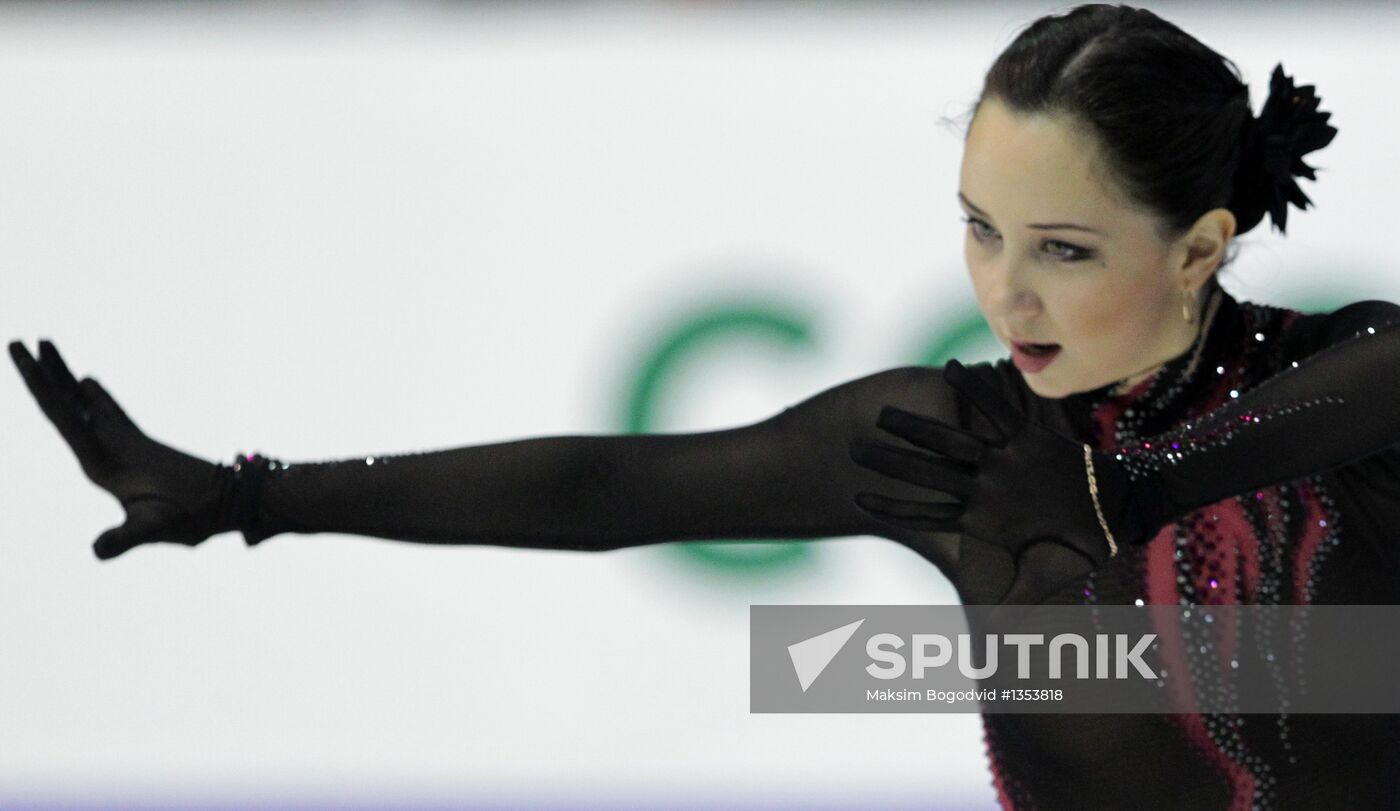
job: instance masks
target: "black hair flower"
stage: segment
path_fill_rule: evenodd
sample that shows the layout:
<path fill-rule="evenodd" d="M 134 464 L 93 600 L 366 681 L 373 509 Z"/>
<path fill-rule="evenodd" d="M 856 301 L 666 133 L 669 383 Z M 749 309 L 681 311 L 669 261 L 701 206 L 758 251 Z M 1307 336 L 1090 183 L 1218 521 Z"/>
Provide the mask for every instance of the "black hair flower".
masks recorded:
<path fill-rule="evenodd" d="M 1321 99 L 1316 95 L 1314 85 L 1295 86 L 1292 77 L 1285 75 L 1281 63 L 1275 67 L 1271 77 L 1270 93 L 1259 115 L 1246 121 L 1243 148 L 1232 208 L 1240 219 L 1236 231 L 1241 233 L 1254 227 L 1267 212 L 1277 229 L 1286 234 L 1287 204 L 1291 203 L 1304 211 L 1311 201 L 1298 185 L 1295 176 L 1316 180 L 1314 168 L 1304 162 L 1303 156 L 1330 144 L 1338 130 L 1327 123 L 1331 113 L 1317 110 Z"/>

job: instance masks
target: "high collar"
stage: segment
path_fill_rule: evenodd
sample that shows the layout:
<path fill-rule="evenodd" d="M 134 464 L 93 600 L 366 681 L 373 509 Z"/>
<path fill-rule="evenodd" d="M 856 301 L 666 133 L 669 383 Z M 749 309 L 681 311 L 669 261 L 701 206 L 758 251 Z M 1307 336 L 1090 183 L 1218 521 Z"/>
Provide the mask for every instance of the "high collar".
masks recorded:
<path fill-rule="evenodd" d="M 1089 390 L 1068 395 L 1062 402 L 1074 421 L 1088 433 L 1100 435 L 1106 423 L 1117 422 L 1119 434 L 1149 435 L 1172 426 L 1208 393 L 1219 376 L 1217 370 L 1237 341 L 1242 322 L 1242 313 L 1238 301 L 1222 288 L 1217 288 L 1218 302 L 1214 316 L 1195 342 L 1160 366 L 1150 376 L 1123 392 L 1113 393 L 1122 381 L 1117 381 Z M 1120 441 L 1129 437 L 1119 436 L 1108 441 Z"/>

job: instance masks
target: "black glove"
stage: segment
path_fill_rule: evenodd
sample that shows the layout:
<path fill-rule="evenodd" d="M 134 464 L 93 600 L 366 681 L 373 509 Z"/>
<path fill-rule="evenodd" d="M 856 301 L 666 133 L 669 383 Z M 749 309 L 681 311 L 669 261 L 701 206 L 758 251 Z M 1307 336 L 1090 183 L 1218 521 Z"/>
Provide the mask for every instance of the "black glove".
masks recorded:
<path fill-rule="evenodd" d="M 853 499 L 861 509 L 881 521 L 918 530 L 964 533 L 1007 550 L 1019 564 L 1022 551 L 1041 541 L 1061 543 L 1100 567 L 1112 554 L 1091 498 L 1082 444 L 1026 417 L 996 391 L 953 359 L 944 367 L 944 379 L 984 415 L 997 435 L 987 439 L 939 420 L 889 406 L 882 409 L 876 425 L 924 450 L 918 450 L 866 440 L 853 440 L 849 455 L 860 465 L 893 478 L 951 495 L 959 502 L 923 502 L 894 499 L 874 493 L 860 492 Z M 1118 546 L 1145 541 L 1147 533 L 1134 499 L 1151 485 L 1132 481 L 1111 452 L 1093 451 L 1092 456 L 1100 506 Z"/>
<path fill-rule="evenodd" d="M 125 522 L 102 533 L 92 545 L 97 558 L 107 560 L 143 543 L 172 542 L 193 546 L 220 532 L 233 530 L 234 478 L 232 468 L 200 459 L 151 439 L 140 430 L 95 378 L 75 379 L 50 341 L 41 339 L 37 363 L 19 340 L 8 344 L 11 357 L 39 406 L 70 446 L 88 478 L 117 498 L 126 512 Z"/>

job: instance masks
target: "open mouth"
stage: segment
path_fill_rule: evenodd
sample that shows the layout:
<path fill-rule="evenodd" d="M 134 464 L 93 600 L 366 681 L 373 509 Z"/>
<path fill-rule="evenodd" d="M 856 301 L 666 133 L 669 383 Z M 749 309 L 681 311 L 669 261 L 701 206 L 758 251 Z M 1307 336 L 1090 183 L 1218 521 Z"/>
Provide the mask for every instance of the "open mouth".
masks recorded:
<path fill-rule="evenodd" d="M 1061 346 L 1056 343 L 1016 343 L 1016 347 L 1031 357 L 1048 357 L 1054 354 Z"/>

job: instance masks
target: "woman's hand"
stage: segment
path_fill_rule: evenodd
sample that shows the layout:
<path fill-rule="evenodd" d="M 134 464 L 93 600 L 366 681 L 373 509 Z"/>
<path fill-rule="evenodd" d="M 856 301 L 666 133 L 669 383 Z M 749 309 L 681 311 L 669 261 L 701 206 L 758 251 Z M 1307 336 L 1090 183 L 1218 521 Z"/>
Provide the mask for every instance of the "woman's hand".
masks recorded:
<path fill-rule="evenodd" d="M 959 502 L 920 502 L 894 499 L 865 491 L 855 496 L 856 505 L 875 518 L 899 526 L 921 530 L 964 533 L 1007 550 L 1022 569 L 1022 552 L 1050 540 L 1074 550 L 1098 568 L 1113 554 L 1091 498 L 1082 444 L 1024 416 L 993 388 L 953 359 L 944 368 L 944 379 L 985 416 L 997 435 L 987 439 L 940 421 L 888 406 L 882 410 L 876 425 L 922 450 L 863 440 L 852 441 L 849 454 L 856 463 L 890 477 L 954 496 Z M 1095 452 L 1094 461 L 1100 503 L 1119 544 L 1137 542 L 1135 534 L 1123 521 L 1129 488 L 1126 475 L 1107 453 Z"/>
<path fill-rule="evenodd" d="M 20 341 L 9 343 L 10 354 L 32 395 L 73 451 L 88 478 L 120 500 L 126 514 L 125 522 L 102 533 L 92 545 L 97 558 L 107 560 L 145 542 L 172 542 L 195 546 L 214 534 L 234 529 L 229 519 L 232 478 L 231 468 L 210 463 L 159 443 L 146 436 L 93 377 L 76 380 L 50 341 L 41 339 L 37 363 Z"/>

